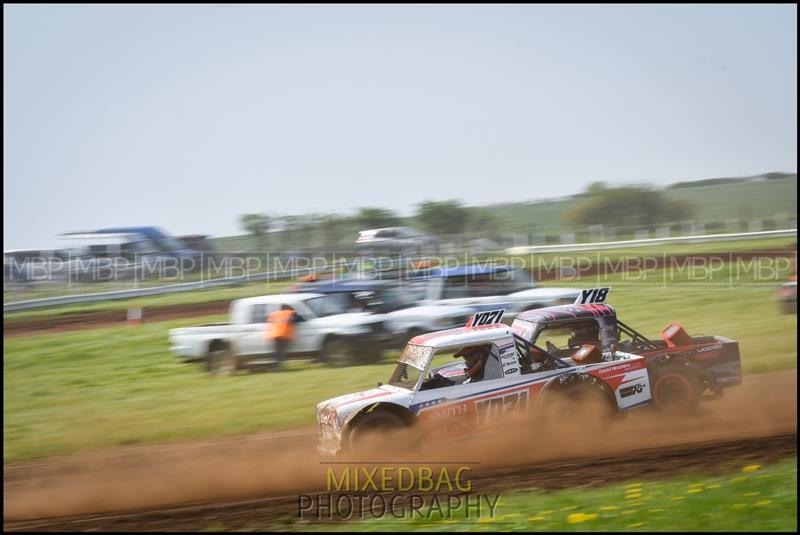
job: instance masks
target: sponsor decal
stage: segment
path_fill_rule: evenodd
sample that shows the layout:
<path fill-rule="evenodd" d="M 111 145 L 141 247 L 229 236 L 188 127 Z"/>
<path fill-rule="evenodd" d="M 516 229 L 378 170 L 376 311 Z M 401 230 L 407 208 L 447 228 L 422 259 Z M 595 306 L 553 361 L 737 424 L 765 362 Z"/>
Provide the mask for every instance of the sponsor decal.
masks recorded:
<path fill-rule="evenodd" d="M 522 320 L 515 320 L 512 325 L 511 329 L 514 334 L 518 336 L 529 342 L 533 334 L 534 328 L 534 324 L 530 322 Z"/>
<path fill-rule="evenodd" d="M 644 384 L 638 383 L 633 385 L 627 386 L 620 389 L 620 396 L 623 398 L 633 395 L 642 393 L 644 390 Z"/>

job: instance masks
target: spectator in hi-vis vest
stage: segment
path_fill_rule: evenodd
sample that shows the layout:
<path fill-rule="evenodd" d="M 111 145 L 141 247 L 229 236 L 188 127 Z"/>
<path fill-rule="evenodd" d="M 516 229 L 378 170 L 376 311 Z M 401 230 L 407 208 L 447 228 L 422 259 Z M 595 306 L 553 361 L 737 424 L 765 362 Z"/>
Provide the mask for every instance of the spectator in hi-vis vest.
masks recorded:
<path fill-rule="evenodd" d="M 265 338 L 273 341 L 275 349 L 275 353 L 278 365 L 281 366 L 284 360 L 288 346 L 294 338 L 294 325 L 297 321 L 297 314 L 289 305 L 283 304 L 280 309 L 269 314 L 265 334 Z"/>

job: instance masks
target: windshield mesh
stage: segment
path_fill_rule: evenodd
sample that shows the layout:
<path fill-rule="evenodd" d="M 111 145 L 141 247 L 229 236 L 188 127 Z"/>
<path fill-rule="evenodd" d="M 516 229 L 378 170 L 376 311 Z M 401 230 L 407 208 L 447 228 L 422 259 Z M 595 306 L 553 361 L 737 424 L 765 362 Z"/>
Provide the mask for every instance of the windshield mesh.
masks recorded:
<path fill-rule="evenodd" d="M 389 381 L 389 385 L 413 390 L 422 372 L 406 363 L 398 362 L 397 366 L 392 375 Z"/>
<path fill-rule="evenodd" d="M 426 366 L 433 349 L 431 347 L 408 344 L 398 362 L 408 364 L 420 370 L 424 370 Z"/>

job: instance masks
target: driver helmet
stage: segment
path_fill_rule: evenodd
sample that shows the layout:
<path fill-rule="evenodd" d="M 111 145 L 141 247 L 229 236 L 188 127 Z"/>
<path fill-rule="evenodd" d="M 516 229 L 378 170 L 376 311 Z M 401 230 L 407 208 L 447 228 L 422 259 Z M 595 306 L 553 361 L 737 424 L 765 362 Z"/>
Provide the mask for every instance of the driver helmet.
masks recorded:
<path fill-rule="evenodd" d="M 466 373 L 468 377 L 473 378 L 479 376 L 484 364 L 484 357 L 488 356 L 488 346 L 471 346 L 473 347 L 462 348 L 454 354 L 454 358 L 463 357 L 467 367 Z"/>
<path fill-rule="evenodd" d="M 599 329 L 596 323 L 585 327 L 577 327 L 573 328 L 571 336 L 568 342 L 570 347 L 587 343 L 596 343 L 599 338 Z"/>

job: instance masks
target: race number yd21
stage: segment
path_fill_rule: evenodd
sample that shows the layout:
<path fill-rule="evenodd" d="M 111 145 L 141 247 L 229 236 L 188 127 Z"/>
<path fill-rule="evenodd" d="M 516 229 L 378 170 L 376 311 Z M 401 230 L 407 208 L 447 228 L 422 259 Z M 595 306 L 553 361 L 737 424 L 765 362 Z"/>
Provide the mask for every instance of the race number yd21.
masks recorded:
<path fill-rule="evenodd" d="M 484 400 L 477 401 L 476 406 L 478 419 L 477 423 L 479 426 L 486 425 L 501 418 L 509 416 L 523 415 L 527 413 L 528 409 L 528 391 L 524 390 L 519 392 Z"/>
<path fill-rule="evenodd" d="M 474 314 L 467 322 L 466 326 L 471 326 L 486 325 L 500 323 L 505 309 L 497 309 Z"/>

